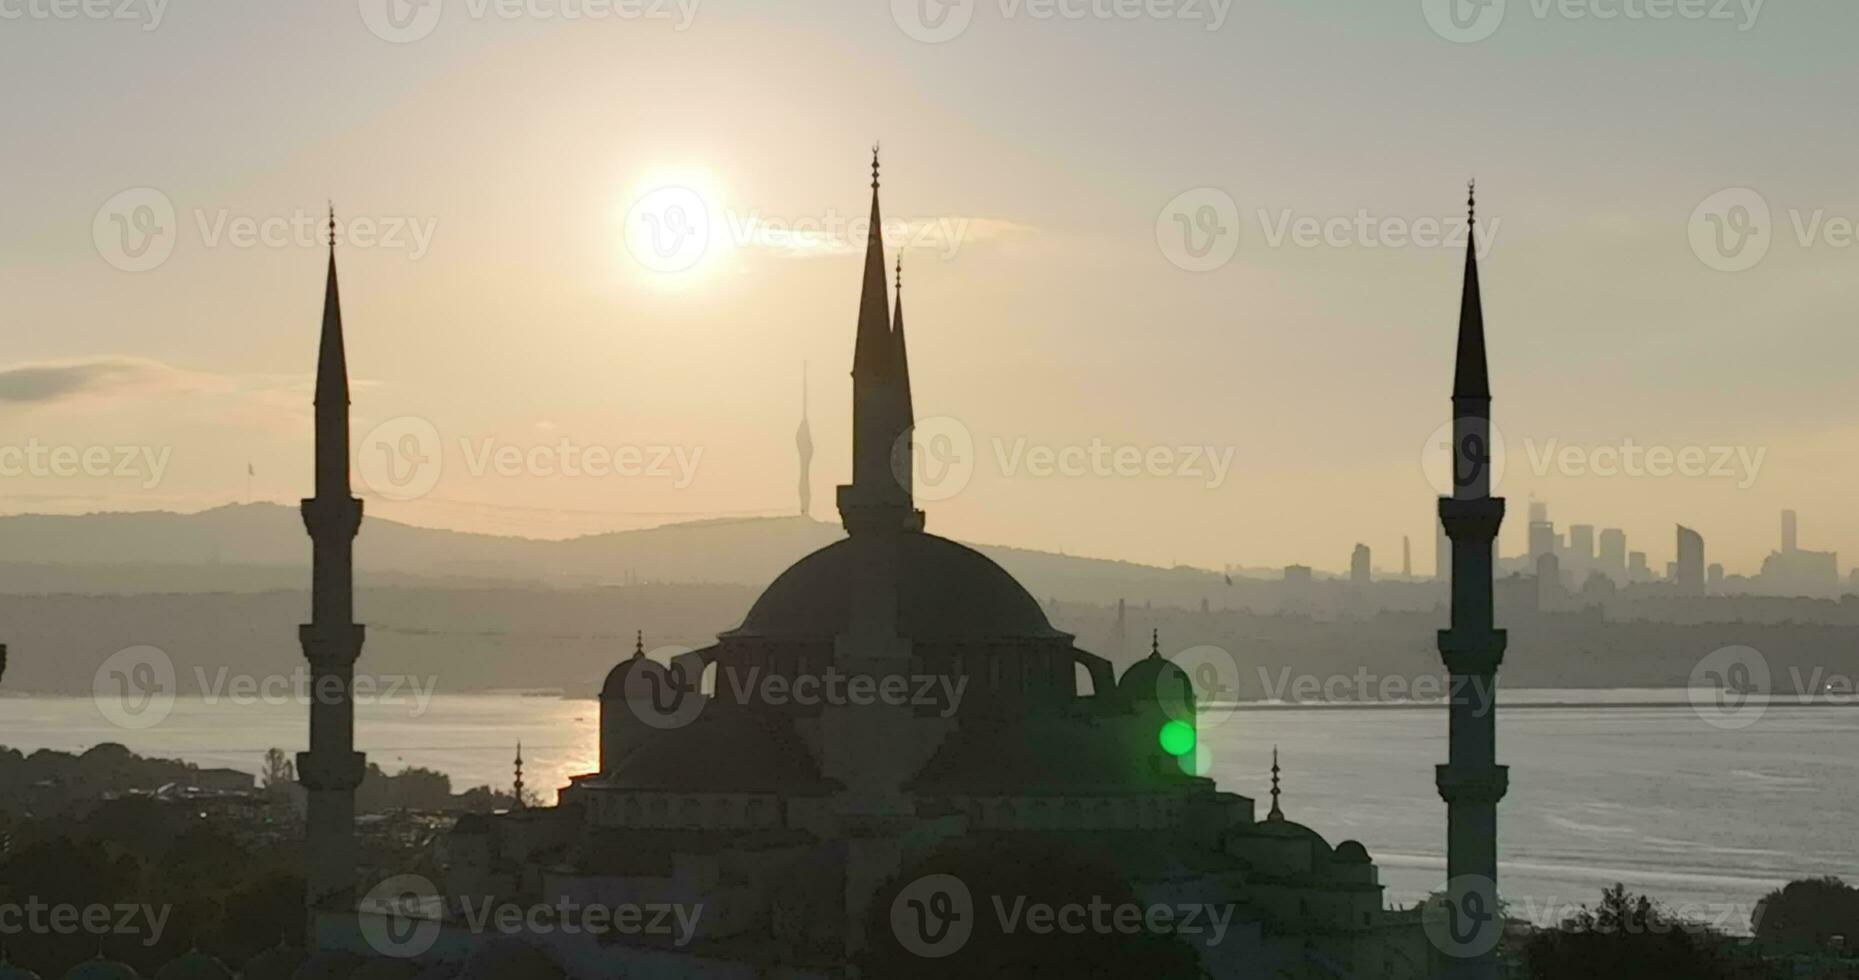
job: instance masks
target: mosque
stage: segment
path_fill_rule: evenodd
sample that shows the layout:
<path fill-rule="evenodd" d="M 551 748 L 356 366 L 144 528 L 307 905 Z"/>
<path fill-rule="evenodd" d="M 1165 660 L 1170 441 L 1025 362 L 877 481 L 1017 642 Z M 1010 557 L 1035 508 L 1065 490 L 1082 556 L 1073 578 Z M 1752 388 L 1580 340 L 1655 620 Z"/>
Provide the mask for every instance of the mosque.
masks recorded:
<path fill-rule="evenodd" d="M 606 678 L 599 699 L 599 770 L 572 778 L 555 804 L 460 818 L 442 844 L 444 881 L 357 882 L 353 795 L 366 762 L 354 749 L 352 705 L 318 698 L 297 772 L 309 795 L 306 843 L 312 952 L 273 950 L 243 968 L 252 980 L 590 980 L 610 978 L 875 978 L 1026 975 L 1275 978 L 1495 976 L 1477 951 L 1452 962 L 1417 910 L 1387 909 L 1377 869 L 1361 842 L 1331 843 L 1286 815 L 1274 749 L 1268 812 L 1201 774 L 1194 683 L 1152 636 L 1150 653 L 1121 672 L 1051 624 L 1040 604 L 1008 573 L 978 552 L 929 532 L 914 499 L 911 438 L 915 421 L 900 279 L 893 294 L 883 247 L 877 156 L 853 357 L 853 477 L 836 495 L 846 537 L 795 562 L 716 643 L 666 659 L 647 656 L 643 636 Z M 313 674 L 347 689 L 365 632 L 352 621 L 352 547 L 362 503 L 350 495 L 347 378 L 332 232 L 316 391 L 316 495 L 302 504 L 314 551 L 312 619 L 300 632 Z M 1461 502 L 1441 502 L 1456 544 L 1455 629 L 1441 634 L 1452 673 L 1495 671 L 1503 640 L 1488 621 L 1489 570 L 1475 582 L 1503 503 L 1468 483 Z M 1488 870 L 1487 898 L 1495 900 L 1495 806 L 1504 778 L 1472 724 L 1454 721 L 1452 765 L 1440 766 L 1454 872 Z M 1489 412 L 1475 266 L 1468 253 L 1455 400 L 1467 420 Z M 231 977 L 198 955 L 161 971 L 163 980 Z M 134 977 L 100 961 L 73 970 L 78 980 Z"/>

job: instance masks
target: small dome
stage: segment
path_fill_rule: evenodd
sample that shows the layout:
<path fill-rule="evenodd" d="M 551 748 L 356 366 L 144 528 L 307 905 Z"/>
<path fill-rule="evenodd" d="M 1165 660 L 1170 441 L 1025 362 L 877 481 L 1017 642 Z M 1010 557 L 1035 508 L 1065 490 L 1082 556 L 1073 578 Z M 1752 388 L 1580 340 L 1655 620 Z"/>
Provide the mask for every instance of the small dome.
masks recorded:
<path fill-rule="evenodd" d="M 109 960 L 100 954 L 95 958 L 75 966 L 64 975 L 64 980 L 139 980 L 139 974 L 132 968 L 124 964 Z"/>
<path fill-rule="evenodd" d="M 0 951 L 0 980 L 43 980 L 38 974 L 22 967 L 12 964 L 3 951 Z"/>
<path fill-rule="evenodd" d="M 297 968 L 305 958 L 304 950 L 281 944 L 260 952 L 245 964 L 240 974 L 242 980 L 291 980 Z"/>
<path fill-rule="evenodd" d="M 347 980 L 363 962 L 361 957 L 347 951 L 335 950 L 316 951 L 302 962 L 292 976 L 292 980 Z"/>
<path fill-rule="evenodd" d="M 230 970 L 216 959 L 196 950 L 192 950 L 167 964 L 156 973 L 155 980 L 232 980 L 233 976 Z"/>
<path fill-rule="evenodd" d="M 1336 847 L 1334 858 L 1337 863 L 1346 864 L 1367 864 L 1371 863 L 1370 857 L 1365 847 L 1359 841 L 1351 840 L 1346 840 Z"/>
<path fill-rule="evenodd" d="M 494 940 L 477 949 L 467 960 L 458 980 L 564 980 L 564 974 L 543 951 L 513 936 Z"/>
<path fill-rule="evenodd" d="M 615 666 L 607 675 L 601 689 L 600 700 L 624 700 L 627 696 L 626 682 L 631 671 L 640 663 L 647 659 L 643 647 L 643 636 L 641 631 L 636 637 L 635 649 L 632 655 Z"/>
<path fill-rule="evenodd" d="M 356 970 L 351 976 L 350 980 L 416 980 L 423 975 L 420 966 L 409 959 L 380 958 L 371 960 Z"/>
<path fill-rule="evenodd" d="M 1192 713 L 1195 705 L 1195 691 L 1191 680 L 1183 669 L 1160 653 L 1159 636 L 1152 640 L 1151 654 L 1127 668 L 1118 684 L 1118 695 L 1128 703 L 1158 703 L 1170 709 L 1178 707 Z"/>
<path fill-rule="evenodd" d="M 480 813 L 468 812 L 457 818 L 451 832 L 455 836 L 485 836 L 492 834 L 492 828 L 488 817 Z"/>
<path fill-rule="evenodd" d="M 1050 638 L 1065 636 L 1053 628 L 1036 600 L 1003 568 L 977 551 L 935 535 L 913 532 L 897 537 L 898 629 L 901 636 L 918 641 Z M 756 602 L 740 627 L 726 635 L 829 641 L 846 631 L 850 623 L 853 583 L 862 570 L 862 558 L 850 537 L 807 555 L 776 578 Z"/>

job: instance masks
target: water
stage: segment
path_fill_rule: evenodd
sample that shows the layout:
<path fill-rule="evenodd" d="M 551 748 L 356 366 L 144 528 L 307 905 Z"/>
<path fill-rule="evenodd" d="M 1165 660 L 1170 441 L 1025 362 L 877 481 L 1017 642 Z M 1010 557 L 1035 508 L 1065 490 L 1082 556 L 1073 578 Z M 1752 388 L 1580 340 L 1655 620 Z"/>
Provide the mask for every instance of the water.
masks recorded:
<path fill-rule="evenodd" d="M 1859 881 L 1859 836 L 1851 829 L 1859 806 L 1859 709 L 1776 707 L 1741 731 L 1712 727 L 1685 705 L 1683 692 L 1533 692 L 1508 692 L 1499 719 L 1499 754 L 1511 771 L 1511 791 L 1500 807 L 1503 890 L 1514 912 L 1543 922 L 1596 899 L 1602 888 L 1617 881 L 1733 931 L 1746 931 L 1752 906 L 1769 890 L 1795 878 L 1831 874 Z M 1411 902 L 1439 885 L 1444 871 L 1445 810 L 1434 789 L 1433 767 L 1447 756 L 1443 710 L 1328 707 L 1307 710 L 1244 707 L 1202 732 L 1213 775 L 1224 789 L 1256 798 L 1261 817 L 1267 809 L 1272 746 L 1280 746 L 1284 811 L 1334 843 L 1362 840 L 1380 867 L 1390 902 Z M 596 766 L 598 705 L 590 700 L 488 695 L 438 695 L 422 711 L 411 702 L 358 705 L 358 746 L 386 770 L 418 765 L 448 773 L 456 790 L 483 784 L 509 786 L 516 744 L 522 742 L 527 783 L 545 792 Z M 181 701 L 160 725 L 140 731 L 115 727 L 86 699 L 0 699 L 0 746 L 78 751 L 113 740 L 141 754 L 257 772 L 266 748 L 302 748 L 306 713 L 302 705 Z"/>

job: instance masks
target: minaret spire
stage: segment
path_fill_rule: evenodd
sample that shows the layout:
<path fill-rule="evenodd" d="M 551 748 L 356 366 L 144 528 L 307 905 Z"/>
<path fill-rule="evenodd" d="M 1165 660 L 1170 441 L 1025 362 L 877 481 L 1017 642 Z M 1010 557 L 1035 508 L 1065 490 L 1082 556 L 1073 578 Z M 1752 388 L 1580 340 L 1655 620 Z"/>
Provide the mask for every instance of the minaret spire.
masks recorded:
<path fill-rule="evenodd" d="M 523 762 L 521 742 L 516 745 L 515 770 L 513 785 L 513 793 L 517 809 L 526 809 L 525 794 L 525 785 L 523 777 Z"/>
<path fill-rule="evenodd" d="M 362 503 L 350 493 L 349 391 L 335 256 L 335 219 L 332 205 L 329 220 L 329 255 L 314 397 L 315 435 L 314 496 L 301 502 L 302 517 L 312 541 L 311 621 L 298 630 L 316 695 L 309 708 L 309 750 L 297 756 L 298 781 L 307 789 L 306 848 L 307 901 L 310 914 L 324 910 L 346 913 L 354 911 L 356 854 L 354 831 L 355 792 L 363 776 L 365 757 L 354 750 L 353 672 L 363 644 L 365 629 L 353 622 L 353 541 L 361 523 Z"/>
<path fill-rule="evenodd" d="M 1272 802 L 1267 818 L 1268 821 L 1283 821 L 1285 817 L 1280 806 L 1280 772 L 1278 747 L 1274 744 L 1271 770 L 1272 778 L 1271 794 Z"/>
<path fill-rule="evenodd" d="M 1470 932 L 1455 926 L 1442 949 L 1452 958 L 1445 976 L 1461 980 L 1492 980 L 1499 975 L 1495 950 L 1504 922 L 1499 914 L 1497 804 L 1508 792 L 1508 768 L 1495 763 L 1496 675 L 1507 645 L 1507 634 L 1494 626 L 1493 575 L 1494 542 L 1505 512 L 1504 499 L 1492 496 L 1491 398 L 1486 363 L 1486 345 L 1476 258 L 1475 195 L 1468 194 L 1468 222 L 1474 233 L 1468 237 L 1453 393 L 1454 486 L 1452 496 L 1439 500 L 1439 515 L 1452 545 L 1450 627 L 1439 632 L 1438 646 L 1450 680 L 1448 761 L 1436 769 L 1436 787 L 1448 810 L 1447 879 L 1444 895 L 1453 922 L 1470 926 Z"/>

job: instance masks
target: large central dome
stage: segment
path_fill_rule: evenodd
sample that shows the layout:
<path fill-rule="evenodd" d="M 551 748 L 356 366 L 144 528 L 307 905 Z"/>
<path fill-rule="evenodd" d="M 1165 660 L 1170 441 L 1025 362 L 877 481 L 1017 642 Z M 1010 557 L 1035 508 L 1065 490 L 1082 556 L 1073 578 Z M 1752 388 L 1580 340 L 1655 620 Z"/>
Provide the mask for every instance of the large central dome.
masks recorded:
<path fill-rule="evenodd" d="M 1053 628 L 1036 600 L 1006 571 L 979 552 L 943 538 L 924 533 L 904 533 L 897 537 L 898 625 L 899 634 L 912 640 L 977 640 L 1055 637 L 1064 635 Z M 848 631 L 855 561 L 850 538 L 809 554 L 776 578 L 759 598 L 740 627 L 728 635 L 828 640 Z"/>

